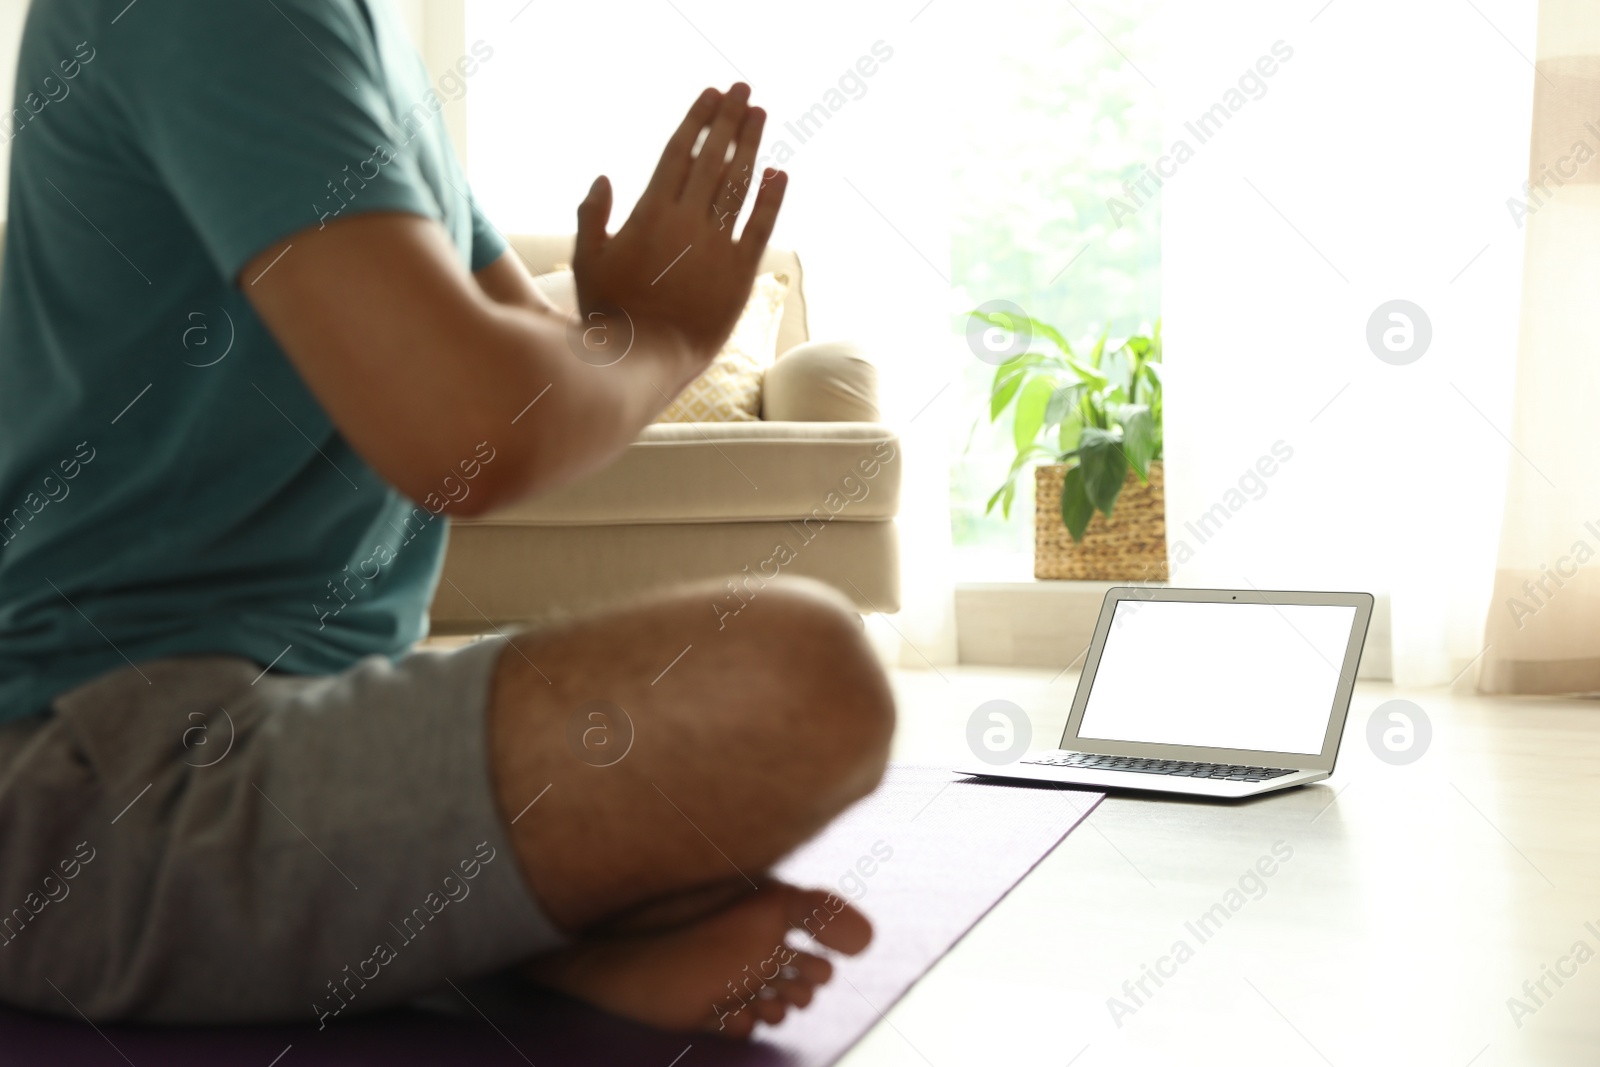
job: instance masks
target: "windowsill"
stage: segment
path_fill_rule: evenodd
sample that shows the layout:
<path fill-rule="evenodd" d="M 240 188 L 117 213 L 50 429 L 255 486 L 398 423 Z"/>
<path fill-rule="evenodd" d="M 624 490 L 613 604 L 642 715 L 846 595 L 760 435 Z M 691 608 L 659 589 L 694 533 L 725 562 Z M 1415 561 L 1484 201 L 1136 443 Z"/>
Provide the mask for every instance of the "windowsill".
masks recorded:
<path fill-rule="evenodd" d="M 1136 583 L 1107 581 L 1036 580 L 1030 575 L 1018 580 L 956 582 L 955 591 L 959 663 L 968 664 L 1023 666 L 1063 669 L 1076 661 L 1092 637 L 1107 590 L 1116 586 Z"/>
<path fill-rule="evenodd" d="M 1036 579 L 1029 574 L 1020 578 L 976 579 L 964 576 L 955 582 L 955 588 L 959 591 L 1032 591 L 1042 596 L 1059 595 L 1079 596 L 1086 591 L 1094 591 L 1101 595 L 1110 588 L 1122 586 L 1163 588 L 1171 584 L 1165 581 L 1145 581 L 1133 579 L 1103 580 Z"/>

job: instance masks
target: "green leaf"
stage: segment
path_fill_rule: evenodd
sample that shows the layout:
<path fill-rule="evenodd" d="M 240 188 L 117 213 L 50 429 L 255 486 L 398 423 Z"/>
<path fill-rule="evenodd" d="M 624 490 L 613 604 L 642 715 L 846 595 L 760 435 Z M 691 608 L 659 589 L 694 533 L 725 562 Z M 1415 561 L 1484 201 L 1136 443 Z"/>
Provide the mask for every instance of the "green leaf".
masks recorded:
<path fill-rule="evenodd" d="M 1081 542 L 1094 512 L 1094 505 L 1090 502 L 1086 493 L 1084 475 L 1081 467 L 1075 466 L 1066 471 L 1060 502 L 1060 510 L 1063 522 L 1075 542 Z"/>
<path fill-rule="evenodd" d="M 985 515 L 991 513 L 997 501 L 1001 504 L 1004 517 L 1009 518 L 1009 512 L 1015 496 L 1016 488 L 1016 482 L 1014 477 L 1007 480 L 989 499 L 985 509 Z"/>
<path fill-rule="evenodd" d="M 1014 458 L 1007 475 L 1008 480 L 1014 479 L 1031 463 L 1038 460 L 1053 462 L 1058 460 L 1053 450 L 1041 444 L 1036 443 L 1031 445 L 1025 450 L 1019 452 Z"/>
<path fill-rule="evenodd" d="M 1102 357 L 1107 339 L 1109 334 L 1110 324 L 1108 323 L 1101 334 L 1089 356 L 1089 364 L 1097 368 L 1101 367 Z"/>
<path fill-rule="evenodd" d="M 1065 414 L 1060 422 L 1059 433 L 1059 448 L 1062 455 L 1074 452 L 1079 446 L 1081 436 L 1086 424 L 1081 404 L 1074 404 Z"/>
<path fill-rule="evenodd" d="M 1073 355 L 1072 348 L 1064 336 L 1055 328 L 1038 320 L 1030 318 L 1028 322 L 1037 332 L 1051 340 L 1061 352 L 1069 357 Z"/>
<path fill-rule="evenodd" d="M 963 455 L 969 454 L 980 422 L 980 420 L 975 417 L 972 423 L 964 445 L 961 451 Z"/>
<path fill-rule="evenodd" d="M 1109 385 L 1120 393 L 1119 402 L 1125 402 L 1130 394 L 1135 371 L 1124 353 L 1120 351 L 1110 355 L 1102 368 Z"/>
<path fill-rule="evenodd" d="M 1027 347 L 1031 343 L 1032 333 L 1026 326 L 1024 318 L 1003 311 L 989 312 L 976 309 L 967 312 L 970 318 L 1005 331 L 1013 336 L 1024 335 L 1025 341 L 1017 347 Z M 1008 341 L 1005 347 L 1009 347 L 1012 342 Z"/>
<path fill-rule="evenodd" d="M 995 378 L 996 383 L 1009 376 L 1023 372 L 1031 368 L 1046 366 L 1058 370 L 1064 370 L 1066 366 L 1064 358 L 1054 354 L 1036 352 L 1026 352 L 1013 357 L 997 367 Z"/>
<path fill-rule="evenodd" d="M 1015 494 L 1015 482 L 1020 473 L 1033 463 L 1040 460 L 1055 462 L 1058 458 L 1053 450 L 1035 442 L 1025 449 L 1019 451 L 1013 460 L 1003 483 L 990 498 L 985 510 L 985 514 L 989 513 L 997 501 L 1001 502 L 1007 510 Z"/>
<path fill-rule="evenodd" d="M 1142 482 L 1148 482 L 1149 465 L 1155 456 L 1159 442 L 1155 422 L 1150 409 L 1144 405 L 1130 404 L 1123 407 L 1118 413 L 1117 420 L 1123 431 L 1122 440 L 1122 451 Z"/>
<path fill-rule="evenodd" d="M 1016 334 L 1026 334 L 1030 337 L 1042 337 L 1052 342 L 1063 353 L 1070 356 L 1073 351 L 1063 335 L 1055 328 L 1046 323 L 1025 315 L 1017 315 L 1007 312 L 985 312 L 974 309 L 967 314 L 973 318 Z"/>
<path fill-rule="evenodd" d="M 1021 389 L 1017 399 L 1014 415 L 1013 432 L 1014 441 L 1019 451 L 1027 449 L 1038 437 L 1044 422 L 1046 410 L 1055 391 L 1057 383 L 1054 378 L 1046 375 L 1038 375 L 1029 379 Z"/>
<path fill-rule="evenodd" d="M 1158 424 L 1160 417 L 1160 398 L 1162 386 L 1160 363 L 1154 362 L 1153 358 L 1140 361 L 1135 365 L 1133 387 L 1130 391 L 1130 399 L 1149 405 Z"/>
<path fill-rule="evenodd" d="M 1028 368 L 1026 362 L 1028 356 L 1024 355 L 997 366 L 991 385 L 991 397 L 997 393 L 1007 384 L 1013 380 L 1023 377 Z"/>
<path fill-rule="evenodd" d="M 1058 385 L 1047 404 L 1044 423 L 1045 427 L 1058 426 L 1076 405 L 1084 387 L 1080 384 Z"/>
<path fill-rule="evenodd" d="M 1076 360 L 1067 360 L 1068 368 L 1075 374 L 1087 385 L 1096 390 L 1105 388 L 1109 380 L 1097 369 L 1087 366 Z"/>
<path fill-rule="evenodd" d="M 1128 460 L 1121 447 L 1117 432 L 1090 427 L 1083 431 L 1078 451 L 1078 463 L 1083 472 L 1084 492 L 1090 503 L 1109 517 L 1123 486 L 1128 468 Z"/>
<path fill-rule="evenodd" d="M 1071 347 L 1067 340 L 1055 327 L 1036 319 L 1029 317 L 1023 317 L 1023 320 L 1036 336 L 1044 337 L 1052 342 L 1061 352 L 1069 357 L 1073 355 Z"/>
<path fill-rule="evenodd" d="M 1162 458 L 1163 450 L 1163 408 L 1164 365 L 1153 361 L 1154 354 L 1152 360 L 1144 363 L 1141 370 L 1141 374 L 1145 382 L 1141 398 L 1150 411 L 1153 428 L 1154 442 L 1152 460 Z"/>
<path fill-rule="evenodd" d="M 1009 480 L 994 492 L 988 500 L 984 513 L 986 515 L 991 514 L 997 502 L 1000 502 L 1003 496 L 1013 483 Z"/>
<path fill-rule="evenodd" d="M 1000 415 L 1015 396 L 1025 379 L 1025 375 L 1019 373 L 1010 376 L 1002 382 L 997 379 L 990 401 L 990 414 L 991 422 L 997 421 Z"/>
<path fill-rule="evenodd" d="M 991 421 L 996 421 L 1001 413 L 1014 397 L 1029 374 L 1045 369 L 1064 372 L 1068 369 L 1062 357 L 1037 353 L 1024 353 L 997 367 L 991 387 L 990 406 Z"/>

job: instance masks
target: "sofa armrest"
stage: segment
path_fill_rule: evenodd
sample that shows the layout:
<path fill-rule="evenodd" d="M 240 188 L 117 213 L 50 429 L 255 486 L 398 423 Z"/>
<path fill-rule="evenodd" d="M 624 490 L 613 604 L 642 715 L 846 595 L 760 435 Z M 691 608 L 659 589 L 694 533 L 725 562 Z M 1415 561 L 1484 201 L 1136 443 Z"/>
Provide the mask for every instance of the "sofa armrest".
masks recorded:
<path fill-rule="evenodd" d="M 857 346 L 847 342 L 808 342 L 796 346 L 780 356 L 764 376 L 762 392 L 762 419 L 769 421 L 815 422 L 878 422 L 880 418 L 877 396 L 877 370 Z"/>

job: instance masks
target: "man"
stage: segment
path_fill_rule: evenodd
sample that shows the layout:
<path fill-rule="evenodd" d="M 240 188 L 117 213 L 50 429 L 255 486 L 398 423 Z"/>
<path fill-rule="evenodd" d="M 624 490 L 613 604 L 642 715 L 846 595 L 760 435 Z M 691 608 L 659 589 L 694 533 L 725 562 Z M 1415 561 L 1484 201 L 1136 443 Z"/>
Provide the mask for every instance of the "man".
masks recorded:
<path fill-rule="evenodd" d="M 558 316 L 475 204 L 438 118 L 438 99 L 387 3 L 362 0 L 34 0 L 19 58 L 0 335 L 0 1001 L 64 1015 L 171 1022 L 338 1018 L 508 967 L 600 1006 L 662 1026 L 741 1033 L 805 1004 L 830 971 L 826 959 L 784 945 L 795 930 L 849 953 L 871 938 L 866 919 L 833 896 L 774 883 L 761 873 L 879 781 L 893 725 L 892 697 L 846 603 L 818 585 L 775 583 L 719 634 L 710 587 L 448 653 L 418 650 L 452 515 L 475 515 L 579 478 L 611 461 L 713 358 L 739 316 L 785 192 L 785 175 L 767 171 L 735 237 L 764 120 L 743 85 L 702 94 L 670 139 L 639 205 L 613 236 L 606 178 L 580 204 L 574 264 L 585 330 Z M 575 716 L 596 700 L 625 709 L 637 734 L 627 757 L 605 769 L 582 762 L 568 740 Z M 629 356 L 603 368 L 570 338 L 628 330 Z"/>

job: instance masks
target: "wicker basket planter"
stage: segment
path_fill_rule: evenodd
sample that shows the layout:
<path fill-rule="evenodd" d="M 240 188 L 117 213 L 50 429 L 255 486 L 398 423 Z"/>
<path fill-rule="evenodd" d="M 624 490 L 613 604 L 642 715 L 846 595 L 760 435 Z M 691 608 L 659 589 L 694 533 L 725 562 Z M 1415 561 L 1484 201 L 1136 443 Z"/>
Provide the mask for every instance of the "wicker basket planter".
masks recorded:
<path fill-rule="evenodd" d="M 1168 578 L 1162 464 L 1153 462 L 1149 469 L 1149 484 L 1143 484 L 1131 470 L 1110 518 L 1096 512 L 1081 543 L 1073 541 L 1060 516 L 1060 499 L 1066 465 L 1045 465 L 1035 468 L 1036 492 L 1034 575 L 1039 579 L 1164 581 Z"/>

